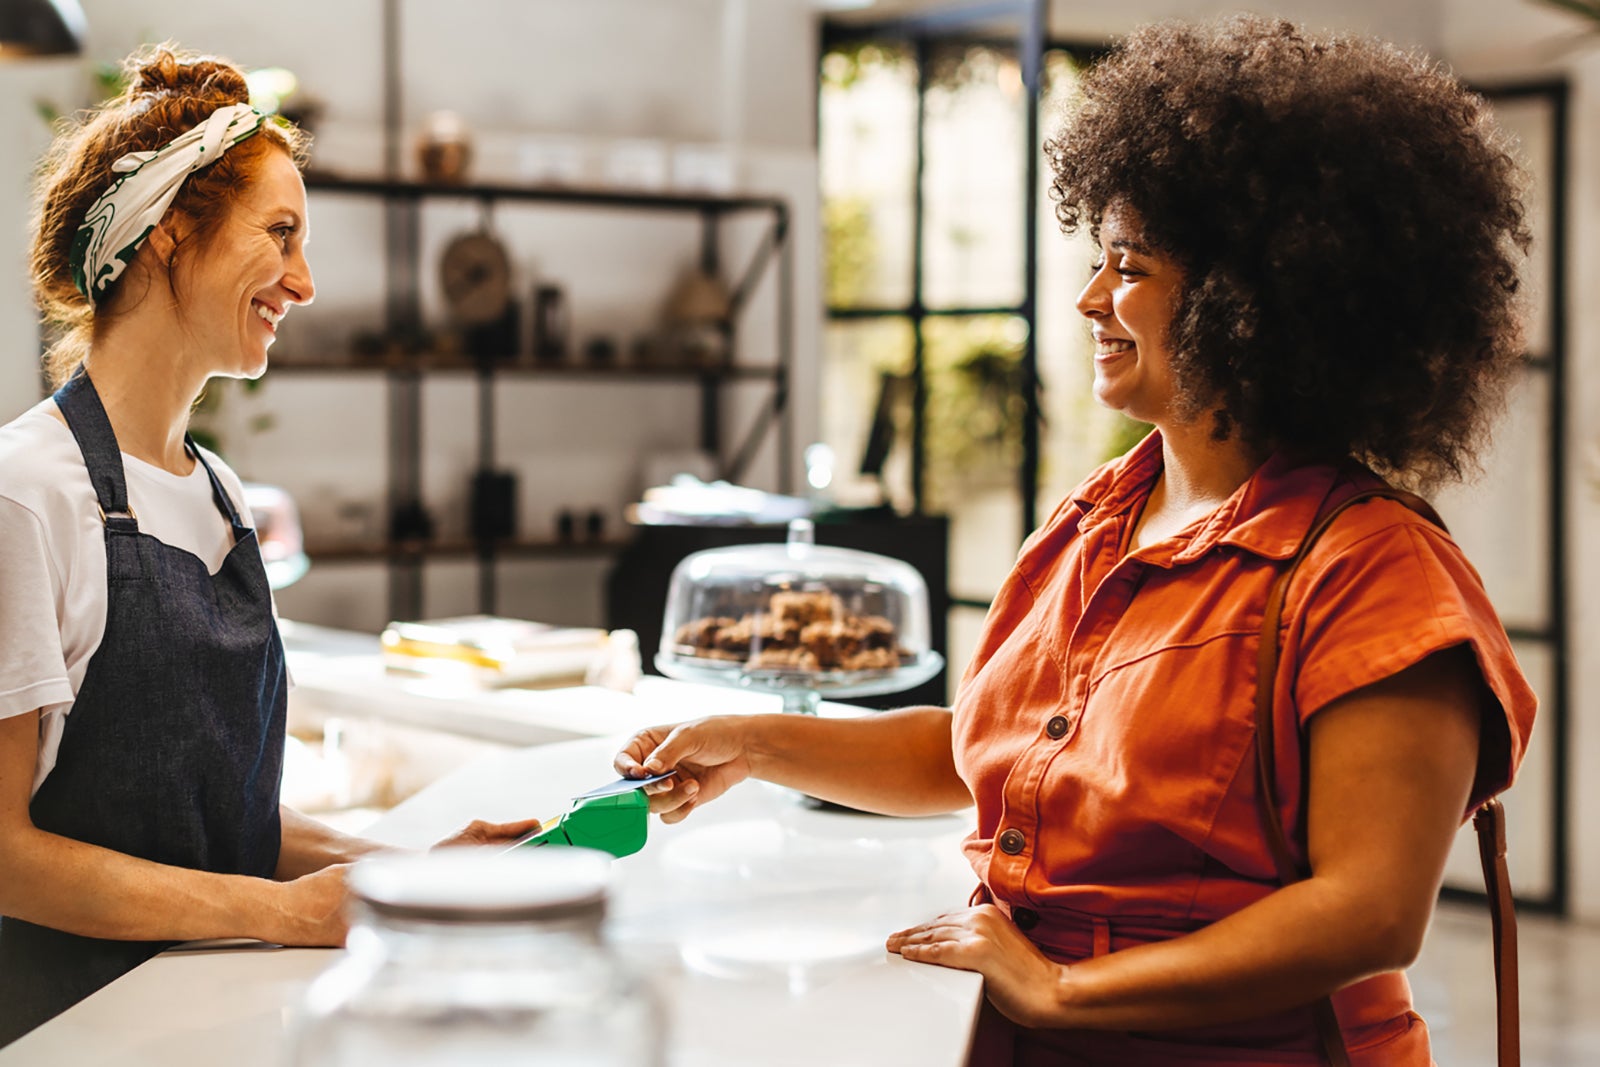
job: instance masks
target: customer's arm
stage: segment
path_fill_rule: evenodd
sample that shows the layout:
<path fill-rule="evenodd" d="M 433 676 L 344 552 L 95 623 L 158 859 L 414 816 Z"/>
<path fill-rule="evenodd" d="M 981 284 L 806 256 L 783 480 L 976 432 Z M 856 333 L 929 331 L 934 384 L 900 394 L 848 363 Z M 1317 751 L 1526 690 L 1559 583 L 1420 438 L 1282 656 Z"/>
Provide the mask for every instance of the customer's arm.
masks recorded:
<path fill-rule="evenodd" d="M 1312 875 L 1196 933 L 1063 966 L 1046 959 L 992 904 L 955 913 L 891 937 L 888 947 L 908 959 L 982 972 L 988 995 L 1000 1010 L 1025 1026 L 1141 1030 L 1205 1025 L 1254 1017 L 1308 1003 L 1363 977 L 1407 967 L 1419 953 L 1476 770 L 1482 682 L 1466 648 L 1460 645 L 1330 704 L 1310 720 L 1308 838 Z"/>
<path fill-rule="evenodd" d="M 338 945 L 345 939 L 343 869 L 332 868 L 289 882 L 210 873 L 154 863 L 37 829 L 30 816 L 31 785 L 37 762 L 39 715 L 37 711 L 0 719 L 0 872 L 0 914 L 85 936 L 134 940 L 187 940 L 220 937 L 252 937 L 283 944 Z"/>
<path fill-rule="evenodd" d="M 953 766 L 950 710 L 926 707 L 841 719 L 789 714 L 715 717 L 671 727 L 653 727 L 634 736 L 615 759 L 617 771 L 630 777 L 676 769 L 676 777 L 652 789 L 651 808 L 674 823 L 748 776 L 789 786 L 826 800 L 884 814 L 921 815 L 948 812 L 970 806 L 972 797 Z"/>

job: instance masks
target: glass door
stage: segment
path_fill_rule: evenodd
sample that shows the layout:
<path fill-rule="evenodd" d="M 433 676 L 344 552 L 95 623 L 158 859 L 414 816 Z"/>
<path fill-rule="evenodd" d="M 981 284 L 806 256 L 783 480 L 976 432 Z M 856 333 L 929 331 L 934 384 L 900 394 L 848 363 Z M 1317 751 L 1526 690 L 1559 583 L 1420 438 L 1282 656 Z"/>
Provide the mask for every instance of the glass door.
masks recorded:
<path fill-rule="evenodd" d="M 1439 495 L 1435 503 L 1454 536 L 1478 568 L 1540 703 L 1539 719 L 1516 784 L 1503 798 L 1508 821 L 1511 883 L 1522 907 L 1564 913 L 1568 897 L 1567 825 L 1568 649 L 1565 597 L 1565 436 L 1564 387 L 1566 370 L 1564 237 L 1566 228 L 1567 88 L 1560 83 L 1485 89 L 1500 124 L 1517 137 L 1532 183 L 1525 200 L 1534 243 L 1522 280 L 1530 305 L 1527 356 L 1506 416 L 1499 425 L 1480 480 Z M 1483 884 L 1471 827 L 1462 830 L 1447 870 L 1446 887 L 1451 894 L 1480 894 Z"/>
<path fill-rule="evenodd" d="M 830 25 L 822 50 L 819 125 L 828 325 L 822 371 L 823 440 L 838 454 L 840 471 L 867 470 L 838 491 L 843 503 L 881 501 L 903 512 L 934 512 L 950 518 L 950 654 L 953 679 L 958 679 L 992 600 L 1023 539 L 1092 468 L 1126 449 L 1144 429 L 1093 404 L 1090 333 L 1073 303 L 1094 253 L 1087 237 L 1065 238 L 1056 223 L 1041 146 L 1053 121 L 1069 106 L 1090 48 L 1043 47 L 1042 5 L 1023 3 L 951 11 L 919 21 L 871 25 Z"/>

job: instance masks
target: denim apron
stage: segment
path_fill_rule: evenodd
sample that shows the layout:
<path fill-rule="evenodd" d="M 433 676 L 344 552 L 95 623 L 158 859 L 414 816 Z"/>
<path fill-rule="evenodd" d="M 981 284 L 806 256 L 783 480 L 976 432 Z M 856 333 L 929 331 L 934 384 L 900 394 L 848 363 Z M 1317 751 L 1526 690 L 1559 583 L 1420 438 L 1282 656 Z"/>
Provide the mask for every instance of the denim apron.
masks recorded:
<path fill-rule="evenodd" d="M 208 472 L 215 505 L 231 526 L 235 544 L 214 576 L 199 557 L 142 533 L 128 503 L 121 452 L 89 376 L 80 372 L 54 395 L 81 450 L 104 518 L 109 603 L 105 631 L 68 716 L 55 765 L 30 805 L 36 828 L 158 863 L 218 873 L 273 877 L 280 848 L 279 794 L 285 736 L 286 680 L 282 647 L 257 542 L 192 440 L 188 450 Z M 20 1036 L 139 965 L 172 943 L 95 940 L 8 918 L 0 922 L 0 1047 Z"/>

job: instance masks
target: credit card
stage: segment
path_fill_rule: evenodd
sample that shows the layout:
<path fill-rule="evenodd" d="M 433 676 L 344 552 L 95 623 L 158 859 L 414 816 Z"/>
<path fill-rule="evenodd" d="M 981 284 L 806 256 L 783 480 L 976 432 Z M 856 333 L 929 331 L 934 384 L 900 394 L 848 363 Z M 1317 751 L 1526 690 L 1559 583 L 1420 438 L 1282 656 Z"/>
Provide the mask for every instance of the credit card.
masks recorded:
<path fill-rule="evenodd" d="M 574 797 L 575 800 L 588 799 L 613 795 L 633 791 L 674 776 L 677 771 L 669 771 L 664 774 L 641 778 L 622 778 Z"/>

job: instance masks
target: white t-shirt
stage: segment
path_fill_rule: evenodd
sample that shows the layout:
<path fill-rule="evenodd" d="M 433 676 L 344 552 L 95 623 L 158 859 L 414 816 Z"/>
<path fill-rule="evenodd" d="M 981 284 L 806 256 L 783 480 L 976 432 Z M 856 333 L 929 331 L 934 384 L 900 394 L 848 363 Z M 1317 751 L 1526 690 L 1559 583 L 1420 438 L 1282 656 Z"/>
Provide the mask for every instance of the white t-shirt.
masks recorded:
<path fill-rule="evenodd" d="M 105 535 L 94 490 L 75 437 L 55 415 L 54 401 L 48 398 L 0 429 L 0 719 L 42 709 L 34 794 L 54 766 L 65 722 L 105 630 L 108 605 Z M 122 458 L 130 503 L 142 532 L 197 556 L 215 574 L 234 545 L 231 529 L 214 502 L 209 479 L 199 462 L 188 476 L 176 475 L 124 453 Z M 253 526 L 238 477 L 212 453 L 205 454 L 246 524 Z"/>

